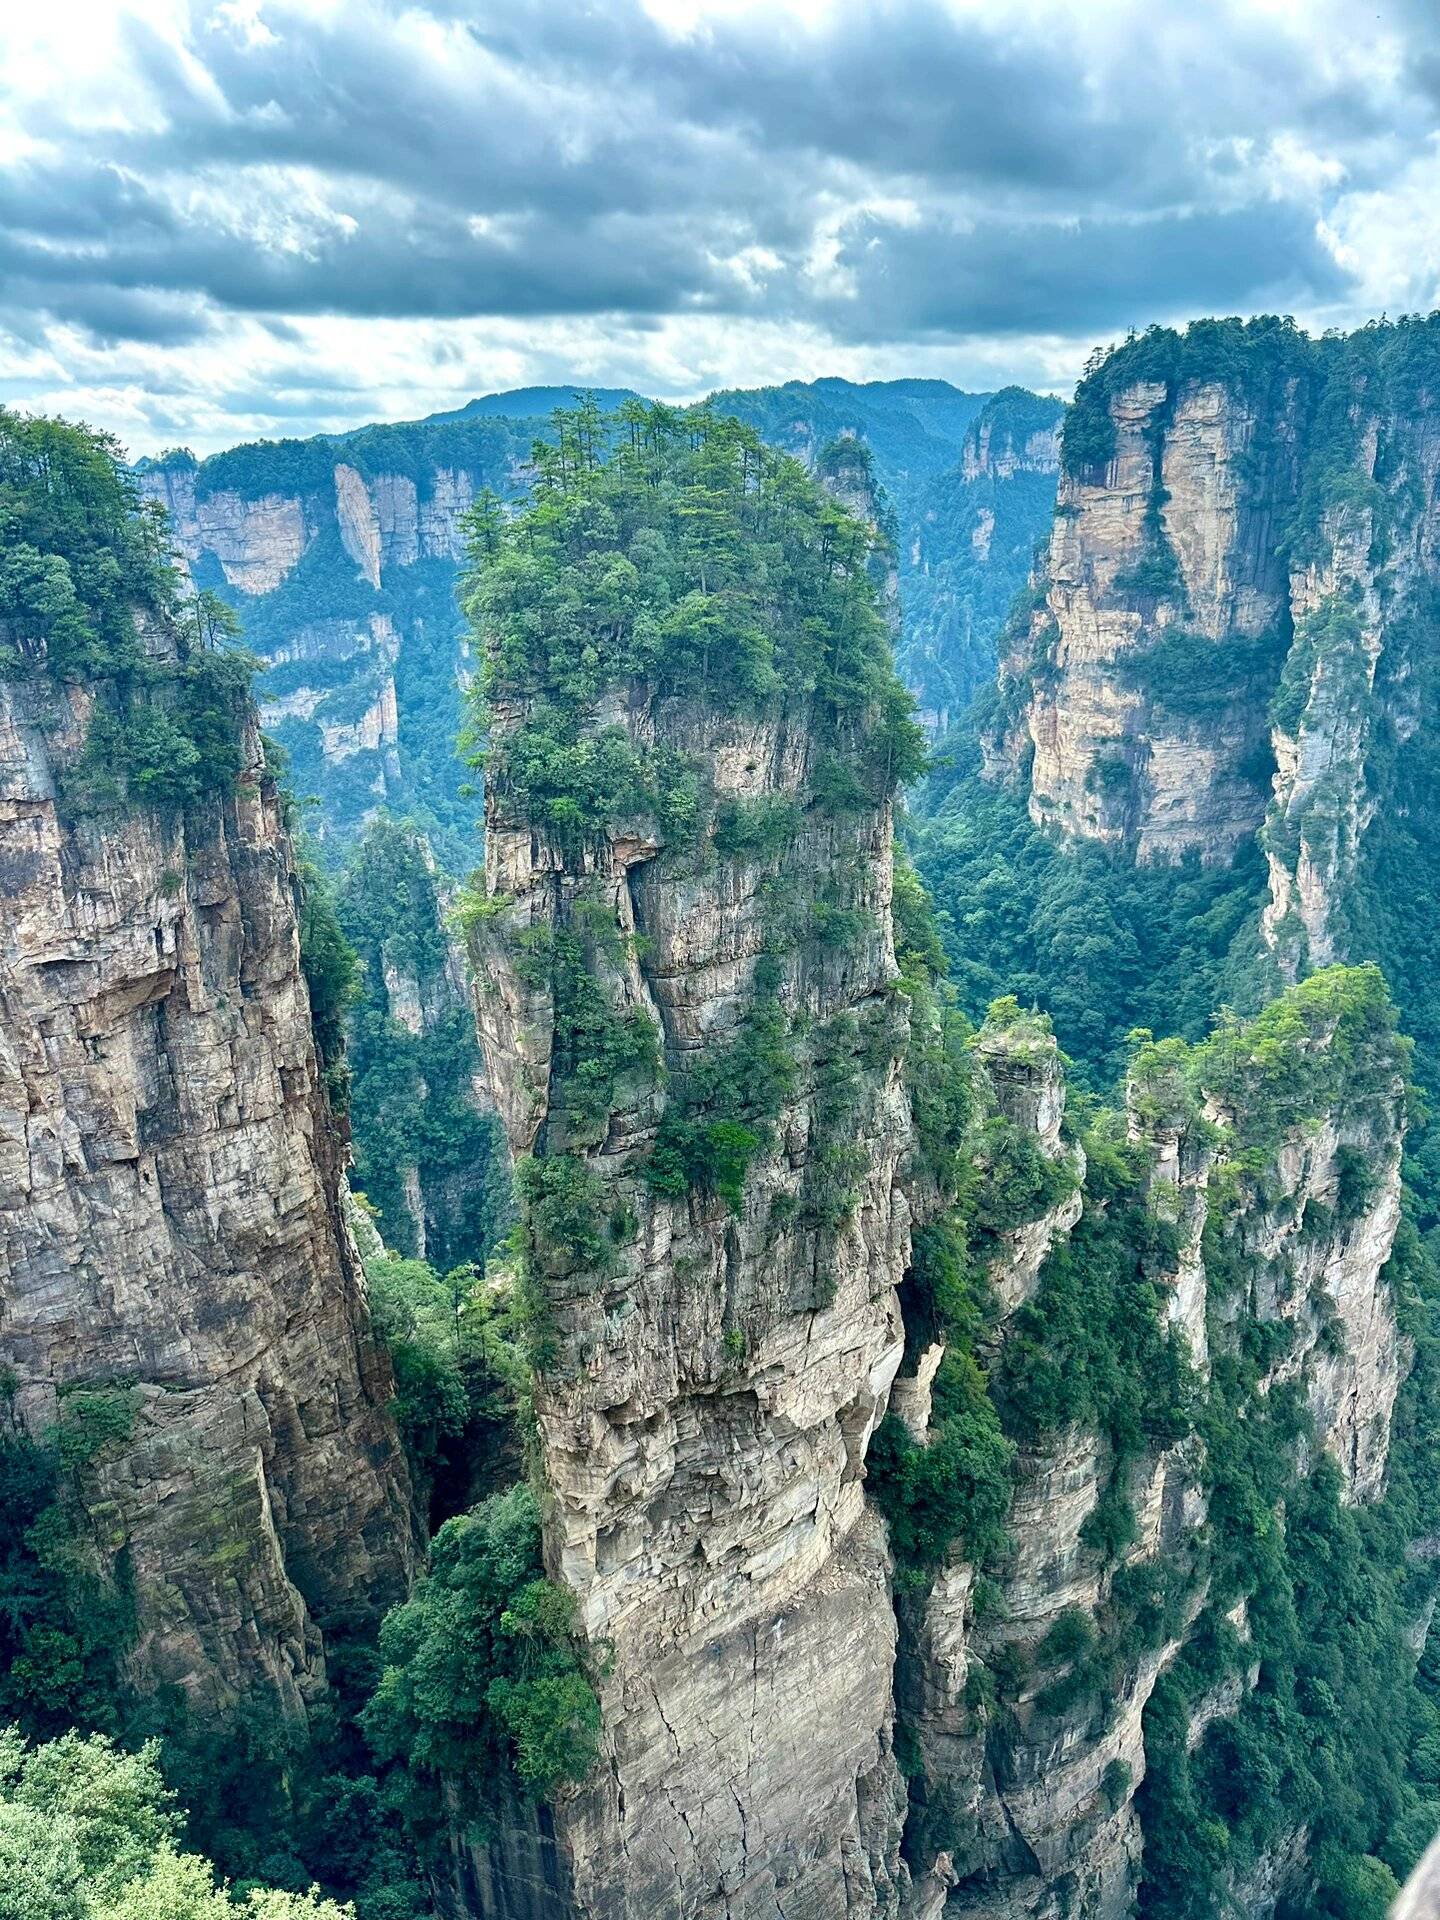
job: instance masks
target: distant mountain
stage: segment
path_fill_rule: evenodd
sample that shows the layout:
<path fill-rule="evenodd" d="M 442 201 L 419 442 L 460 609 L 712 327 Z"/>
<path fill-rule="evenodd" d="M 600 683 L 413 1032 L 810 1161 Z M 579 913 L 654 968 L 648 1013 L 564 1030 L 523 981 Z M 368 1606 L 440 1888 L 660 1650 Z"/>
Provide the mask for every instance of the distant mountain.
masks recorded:
<path fill-rule="evenodd" d="M 526 420 L 546 417 L 558 407 L 571 407 L 579 397 L 589 394 L 606 410 L 615 410 L 626 401 L 644 397 L 627 388 L 588 387 L 581 382 L 570 385 L 525 387 L 477 397 L 453 412 L 442 412 L 427 416 L 422 424 L 487 416 Z"/>
<path fill-rule="evenodd" d="M 453 752 L 470 665 L 453 589 L 463 551 L 462 516 L 481 488 L 512 498 L 523 490 L 531 445 L 550 431 L 550 413 L 587 390 L 578 384 L 493 393 L 417 422 L 368 425 L 343 434 L 247 443 L 199 461 L 183 449 L 138 464 L 141 485 L 170 510 L 180 548 L 198 585 L 216 590 L 237 606 L 249 645 L 271 665 L 260 683 L 265 725 L 288 753 L 295 790 L 319 801 L 314 826 L 321 841 L 340 853 L 381 803 L 415 818 L 451 871 L 467 871 L 478 854 L 477 811 Z M 993 637 L 1053 502 L 1054 473 L 1034 447 L 1023 460 L 1009 451 L 1031 432 L 1029 402 L 1042 437 L 1059 417 L 1058 403 L 1009 389 L 999 396 L 969 393 L 938 380 L 910 379 L 864 383 L 826 379 L 714 394 L 711 404 L 753 424 L 766 440 L 810 464 L 826 443 L 849 433 L 866 441 L 894 512 L 906 628 L 899 660 L 936 727 L 955 711 L 993 659 Z M 627 389 L 590 389 L 607 409 L 635 396 Z M 912 593 L 920 616 L 912 638 L 907 609 Z"/>
<path fill-rule="evenodd" d="M 1066 408 L 1058 399 L 1010 386 L 988 399 L 969 427 L 958 463 L 922 482 L 908 502 L 903 524 L 899 574 L 904 624 L 896 664 L 916 694 L 932 731 L 944 732 L 995 673 L 995 641 L 1015 595 L 1025 583 L 1037 544 L 1048 530 L 1058 485 L 1060 425 Z"/>

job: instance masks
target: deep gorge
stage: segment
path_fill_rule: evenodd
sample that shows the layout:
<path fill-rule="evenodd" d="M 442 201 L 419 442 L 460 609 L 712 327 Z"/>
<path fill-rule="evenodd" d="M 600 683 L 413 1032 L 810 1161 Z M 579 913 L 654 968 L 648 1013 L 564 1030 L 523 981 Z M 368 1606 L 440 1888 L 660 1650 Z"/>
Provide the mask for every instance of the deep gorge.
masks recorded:
<path fill-rule="evenodd" d="M 8 891 L 0 1002 L 5 1714 L 34 1742 L 92 1733 L 147 1752 L 193 1814 L 180 1843 L 313 1915 L 352 1899 L 360 1920 L 847 1920 L 851 1916 L 1379 1918 L 1440 1821 L 1440 1695 L 1427 1637 L 1436 1587 L 1435 1177 L 1422 1095 L 1436 1074 L 1433 701 L 1440 333 L 1417 321 L 1319 340 L 1262 320 L 1150 330 L 1086 375 L 1055 450 L 1049 403 L 997 395 L 909 522 L 965 511 L 964 552 L 1014 568 L 1029 525 L 1049 527 L 983 692 L 974 625 L 999 590 L 945 551 L 922 589 L 862 431 L 800 463 L 725 406 L 562 410 L 513 491 L 440 524 L 356 468 L 329 550 L 296 504 L 281 585 L 326 558 L 362 600 L 406 541 L 464 558 L 468 733 L 429 823 L 350 793 L 364 838 L 336 880 L 310 855 L 203 568 L 173 470 L 164 481 L 190 572 L 171 570 L 163 522 L 102 445 L 59 424 L 0 421 L 0 856 Z M 485 792 L 469 875 L 449 870 L 465 778 Z"/>

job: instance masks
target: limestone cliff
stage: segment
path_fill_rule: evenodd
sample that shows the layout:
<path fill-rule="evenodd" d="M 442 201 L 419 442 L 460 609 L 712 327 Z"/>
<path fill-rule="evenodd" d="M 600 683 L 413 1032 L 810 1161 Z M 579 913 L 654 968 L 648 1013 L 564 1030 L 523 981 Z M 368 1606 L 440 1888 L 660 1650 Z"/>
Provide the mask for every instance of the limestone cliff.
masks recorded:
<path fill-rule="evenodd" d="M 242 772 L 232 791 L 184 811 L 135 805 L 84 815 L 66 795 L 95 702 L 94 689 L 34 676 L 0 681 L 0 857 L 7 899 L 0 953 L 0 1354 L 15 1380 L 12 1417 L 40 1434 L 93 1389 L 120 1394 L 131 1416 L 78 1481 L 98 1564 L 131 1590 L 137 1622 L 127 1678 L 141 1692 L 174 1685 L 205 1710 L 250 1696 L 283 1716 L 301 1716 L 325 1686 L 324 1629 L 362 1623 L 403 1593 L 412 1556 L 408 1479 L 389 1412 L 390 1372 L 370 1333 L 357 1257 L 340 1209 L 341 1149 L 317 1060 L 298 949 L 296 873 L 280 797 L 265 767 L 253 709 L 243 724 Z"/>
<path fill-rule="evenodd" d="M 1158 1678 L 1184 1648 L 1206 1600 L 1215 1549 L 1207 1520 L 1205 1451 L 1197 1435 L 1119 1455 L 1112 1439 L 1084 1424 L 1066 1424 L 1020 1441 L 1006 1550 L 981 1568 L 954 1557 L 903 1606 L 898 1709 L 915 1757 L 906 1848 L 919 1915 L 1058 1916 L 1077 1911 L 1118 1920 L 1133 1912 L 1147 1843 L 1137 1795 L 1146 1778 L 1146 1710 Z M 1370 1503 L 1382 1494 L 1394 1398 L 1407 1360 L 1386 1271 L 1398 1221 L 1403 1102 L 1399 1052 L 1378 1031 L 1373 1052 L 1321 1095 L 1316 1114 L 1257 1124 L 1250 1068 L 1261 1036 L 1230 1038 L 1237 1071 L 1218 1042 L 1188 1093 L 1180 1085 L 1174 1048 L 1141 1055 L 1130 1087 L 1129 1138 L 1149 1217 L 1169 1226 L 1149 1258 L 1163 1311 L 1181 1336 L 1198 1381 L 1207 1375 L 1211 1346 L 1232 1355 L 1247 1323 L 1274 1330 L 1271 1359 L 1250 1391 L 1265 1398 L 1293 1382 L 1311 1421 L 1296 1462 L 1302 1472 L 1322 1447 L 1340 1468 L 1348 1500 Z M 1088 1209 L 1115 1209 L 1116 1197 L 1093 1193 L 1051 1209 L 991 1253 L 1000 1375 L 1012 1317 L 1037 1288 L 1029 1236 L 1060 1246 Z M 1021 1051 L 1039 1098 L 1012 1114 L 1044 1141 L 1064 1111 L 1054 1049 L 1021 1028 Z M 1187 1732 L 1191 1751 L 1242 1705 L 1261 1668 L 1246 1658 L 1195 1701 Z M 1252 1910 L 1264 1913 L 1304 1872 L 1304 1840 L 1288 1834 L 1269 1871 L 1269 1904 L 1251 1887 Z M 1316 983 L 1308 1046 L 1323 1057 L 1338 1041 L 1327 985 Z M 1003 1087 L 1016 1049 L 1013 1026 L 1008 1045 L 981 1048 Z M 1203 1078 L 1235 1071 L 1224 1094 L 1204 1094 Z M 1129 1517 L 1117 1532 L 1108 1523 L 1118 1497 Z M 1041 1279 L 1037 1310 L 1056 1311 Z"/>
<path fill-rule="evenodd" d="M 468 667 L 460 645 L 452 582 L 464 549 L 463 519 L 481 488 L 513 489 L 523 461 L 526 434 L 511 423 L 488 421 L 469 429 L 432 429 L 424 458 L 394 430 L 378 429 L 340 439 L 240 449 L 201 465 L 179 456 L 142 469 L 141 488 L 168 509 L 181 560 L 198 586 L 216 589 L 237 606 L 249 641 L 270 667 L 260 686 L 264 725 L 289 753 L 296 789 L 320 798 L 319 832 L 348 838 L 383 804 L 428 807 L 457 865 L 472 812 L 462 805 L 451 751 Z"/>

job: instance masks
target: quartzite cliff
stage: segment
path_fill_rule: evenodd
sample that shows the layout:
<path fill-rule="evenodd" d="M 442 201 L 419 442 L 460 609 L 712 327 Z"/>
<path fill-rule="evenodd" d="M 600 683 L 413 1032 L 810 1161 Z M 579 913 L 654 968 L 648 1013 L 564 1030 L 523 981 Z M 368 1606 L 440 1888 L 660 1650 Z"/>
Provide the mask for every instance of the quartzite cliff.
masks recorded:
<path fill-rule="evenodd" d="M 184 812 L 135 804 L 87 815 L 67 805 L 66 791 L 99 691 L 33 674 L 0 682 L 0 854 L 7 896 L 0 956 L 0 1354 L 13 1377 L 12 1417 L 41 1434 L 76 1393 L 114 1389 L 129 1403 L 129 1436 L 111 1441 L 81 1479 L 96 1564 L 131 1590 L 137 1617 L 127 1677 L 141 1692 L 174 1685 L 210 1714 L 247 1695 L 299 1717 L 325 1686 L 323 1629 L 367 1622 L 404 1593 L 412 1561 L 408 1479 L 389 1409 L 390 1365 L 370 1333 L 357 1257 L 340 1208 L 340 1147 L 319 1067 L 298 948 L 296 871 L 279 795 L 265 766 L 253 710 L 241 720 L 243 771 L 232 792 Z M 147 644 L 163 656 L 175 637 L 157 628 Z"/>

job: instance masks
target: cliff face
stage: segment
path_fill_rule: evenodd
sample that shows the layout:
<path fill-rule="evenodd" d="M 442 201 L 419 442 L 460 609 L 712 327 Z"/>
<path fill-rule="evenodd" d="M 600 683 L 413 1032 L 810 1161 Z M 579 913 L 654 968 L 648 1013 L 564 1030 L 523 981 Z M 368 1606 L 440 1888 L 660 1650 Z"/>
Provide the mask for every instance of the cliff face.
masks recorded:
<path fill-rule="evenodd" d="M 487 814 L 487 890 L 502 905 L 480 955 L 479 1024 L 516 1152 L 566 1137 L 553 1088 L 555 998 L 517 976 L 516 955 L 585 922 L 606 930 L 605 992 L 614 1014 L 653 1023 L 672 1074 L 741 1042 L 758 993 L 794 1042 L 793 1075 L 737 1205 L 711 1193 L 665 1198 L 643 1176 L 665 1105 L 652 1079 L 628 1086 L 597 1139 L 578 1150 L 619 1238 L 605 1275 L 552 1273 L 547 1286 L 557 1358 L 536 1388 L 554 1571 L 576 1591 L 587 1637 L 607 1654 L 600 1687 L 606 1734 L 598 1777 L 555 1811 L 557 1849 L 573 1910 L 592 1915 L 868 1915 L 898 1910 L 903 1792 L 890 1743 L 894 1626 L 884 1528 L 863 1500 L 863 1460 L 903 1350 L 896 1290 L 908 1258 L 909 1216 L 899 1179 L 911 1134 L 899 1069 L 906 1020 L 892 993 L 890 809 L 839 821 L 810 813 L 783 855 L 711 857 L 690 874 L 662 864 L 651 832 L 618 828 L 578 860 L 560 857 L 492 791 Z M 644 745 L 661 737 L 702 770 L 719 803 L 800 803 L 814 770 L 815 740 L 804 710 L 754 723 L 636 702 L 607 714 Z M 863 930 L 842 950 L 806 940 L 759 976 L 782 913 L 800 924 L 839 874 Z"/>
<path fill-rule="evenodd" d="M 85 1390 L 120 1390 L 132 1416 L 80 1481 L 98 1561 L 132 1588 L 138 1623 L 128 1678 L 142 1691 L 173 1684 L 206 1710 L 248 1695 L 298 1717 L 324 1688 L 323 1628 L 364 1621 L 403 1593 L 411 1560 L 408 1480 L 389 1412 L 390 1370 L 370 1336 L 357 1259 L 339 1208 L 339 1146 L 317 1065 L 296 936 L 296 878 L 288 838 L 252 717 L 243 740 L 245 770 L 232 795 L 182 816 L 136 806 L 88 818 L 69 812 L 59 791 L 82 745 L 93 696 L 34 678 L 0 683 L 0 857 L 8 900 L 0 962 L 0 1353 L 15 1376 L 14 1418 L 39 1433 Z"/>
<path fill-rule="evenodd" d="M 430 808 L 442 833 L 464 835 L 467 823 L 450 750 L 459 723 L 461 690 L 467 674 L 453 601 L 455 571 L 464 551 L 463 518 L 482 486 L 513 492 L 522 467 L 525 437 L 522 427 L 488 420 L 468 432 L 446 429 L 421 456 L 393 430 L 371 429 L 353 453 L 346 441 L 292 443 L 289 460 L 263 447 L 241 449 L 200 466 L 180 461 L 149 467 L 140 476 L 142 489 L 167 507 L 183 562 L 198 585 L 218 590 L 238 607 L 249 641 L 271 666 L 261 685 L 262 721 L 289 753 L 296 788 L 321 798 L 320 832 L 349 836 L 383 803 Z"/>
<path fill-rule="evenodd" d="M 1148 336 L 1117 353 L 1083 387 L 1036 603 L 1002 665 L 1002 719 L 992 761 L 1025 785 L 1032 819 L 1068 839 L 1094 841 L 1151 864 L 1195 853 L 1207 864 L 1225 864 L 1262 830 L 1271 887 L 1261 932 L 1287 978 L 1350 954 L 1348 903 L 1366 833 L 1403 749 L 1416 730 L 1417 626 L 1426 621 L 1437 554 L 1440 364 L 1430 327 L 1417 323 L 1316 344 L 1264 322 L 1215 351 L 1211 335 Z"/>
<path fill-rule="evenodd" d="M 1147 1842 L 1138 1796 L 1147 1772 L 1146 1710 L 1159 1678 L 1185 1648 L 1211 1586 L 1204 1452 L 1197 1435 L 1119 1456 L 1104 1435 L 1077 1423 L 1020 1443 L 1005 1553 L 983 1570 L 953 1557 L 902 1614 L 899 1715 L 916 1757 L 906 1851 L 913 1875 L 912 1912 L 1058 1919 L 1076 1911 L 1117 1920 L 1134 1911 Z M 1403 1091 L 1394 1044 L 1381 1042 L 1373 1069 L 1332 1095 L 1323 1119 L 1282 1125 L 1259 1158 L 1246 1114 L 1215 1095 L 1194 1106 L 1142 1067 L 1130 1089 L 1129 1139 L 1144 1168 L 1152 1217 L 1171 1226 L 1155 1274 L 1163 1312 L 1182 1338 L 1202 1392 L 1212 1347 L 1233 1355 L 1243 1321 L 1271 1330 L 1272 1358 L 1252 1386 L 1260 1401 L 1293 1383 L 1313 1423 L 1300 1468 L 1322 1448 L 1339 1467 L 1348 1501 L 1371 1502 L 1382 1494 L 1394 1399 L 1407 1359 L 1385 1270 L 1398 1224 Z M 1015 1310 L 1036 1292 L 1030 1239 L 1061 1246 L 1088 1207 L 1103 1211 L 1108 1202 L 1088 1190 L 1005 1239 L 991 1258 L 989 1277 L 1000 1312 L 992 1337 L 1003 1355 Z M 1035 1100 L 1006 1107 L 1044 1146 L 1065 1105 L 1055 1053 L 1029 1038 L 1019 1050 Z M 1199 1698 L 1189 1711 L 1189 1748 L 1241 1708 L 1261 1669 L 1245 1660 Z M 1251 1910 L 1265 1915 L 1305 1868 L 1303 1834 L 1265 1869 L 1248 1892 Z M 982 1046 L 981 1057 L 998 1090 L 1014 1081 L 1014 1045 Z M 1107 1550 L 1103 1515 L 1118 1492 L 1131 1518 Z M 1322 1052 L 1334 1044 L 1326 1017 L 1313 1030 Z M 1245 1639 L 1244 1601 L 1233 1616 Z"/>
<path fill-rule="evenodd" d="M 1046 598 L 1021 646 L 1030 682 L 1019 730 L 1030 755 L 1030 811 L 1037 823 L 1123 849 L 1141 861 L 1173 859 L 1195 849 L 1208 861 L 1224 861 L 1261 825 L 1265 810 L 1265 672 L 1277 672 L 1288 614 L 1286 578 L 1270 537 L 1274 519 L 1294 497 L 1293 425 L 1279 422 L 1274 447 L 1254 458 L 1255 413 L 1218 384 L 1192 385 L 1173 399 L 1163 383 L 1128 386 L 1109 403 L 1116 447 L 1104 469 L 1063 476 L 1046 568 Z"/>

